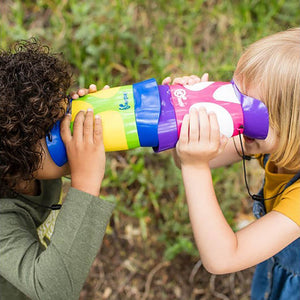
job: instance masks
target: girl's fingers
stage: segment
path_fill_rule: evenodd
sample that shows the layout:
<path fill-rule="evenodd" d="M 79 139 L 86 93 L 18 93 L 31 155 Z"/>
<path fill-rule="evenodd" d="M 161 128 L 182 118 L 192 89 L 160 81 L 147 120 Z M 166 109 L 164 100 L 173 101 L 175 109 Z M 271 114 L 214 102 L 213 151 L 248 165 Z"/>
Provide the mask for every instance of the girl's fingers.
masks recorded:
<path fill-rule="evenodd" d="M 200 76 L 194 75 L 189 76 L 197 82 L 199 82 L 201 79 L 198 77 Z"/>
<path fill-rule="evenodd" d="M 215 147 L 219 147 L 220 141 L 220 130 L 216 114 L 214 113 L 209 113 L 210 131 L 210 141 Z"/>
<path fill-rule="evenodd" d="M 189 132 L 189 141 L 193 143 L 195 143 L 199 141 L 199 117 L 198 110 L 194 108 L 192 108 L 190 112 Z"/>
<path fill-rule="evenodd" d="M 201 82 L 203 82 L 208 81 L 209 77 L 209 74 L 208 73 L 204 73 L 201 78 Z"/>
<path fill-rule="evenodd" d="M 72 138 L 71 132 L 70 128 L 71 116 L 72 115 L 68 114 L 67 113 L 61 122 L 60 129 L 61 136 L 64 143 L 65 143 L 69 142 Z"/>
<path fill-rule="evenodd" d="M 186 114 L 183 119 L 181 127 L 180 138 L 180 143 L 183 144 L 187 144 L 189 140 L 189 116 L 190 115 Z"/>
<path fill-rule="evenodd" d="M 200 107 L 199 110 L 199 114 L 200 126 L 199 124 L 200 132 L 200 141 L 206 143 L 208 143 L 210 139 L 210 127 L 208 115 L 206 110 L 204 107 Z"/>
<path fill-rule="evenodd" d="M 200 82 L 201 81 L 199 77 L 195 75 L 191 75 L 188 81 L 188 85 L 193 85 Z"/>
<path fill-rule="evenodd" d="M 163 85 L 167 85 L 171 83 L 171 77 L 165 77 L 167 78 L 163 79 L 162 84 Z"/>
<path fill-rule="evenodd" d="M 172 83 L 173 84 L 179 84 L 184 85 L 185 84 L 183 78 L 179 77 L 180 78 L 175 78 Z"/>
<path fill-rule="evenodd" d="M 219 152 L 222 152 L 225 148 L 226 145 L 228 141 L 229 140 L 227 136 L 223 135 L 221 135 L 220 142 Z"/>

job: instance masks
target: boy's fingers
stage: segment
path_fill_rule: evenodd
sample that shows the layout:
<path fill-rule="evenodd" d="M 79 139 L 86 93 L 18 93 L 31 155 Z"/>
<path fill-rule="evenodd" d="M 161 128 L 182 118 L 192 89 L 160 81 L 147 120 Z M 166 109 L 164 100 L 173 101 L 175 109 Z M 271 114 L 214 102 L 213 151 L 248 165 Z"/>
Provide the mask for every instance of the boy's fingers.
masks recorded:
<path fill-rule="evenodd" d="M 100 115 L 98 113 L 96 116 L 95 114 L 94 127 L 94 142 L 95 144 L 99 144 L 102 140 L 103 139 L 102 134 L 102 120 Z"/>
<path fill-rule="evenodd" d="M 71 116 L 70 114 L 65 115 L 65 116 L 61 122 L 60 129 L 61 136 L 64 143 L 65 143 L 71 140 L 72 139 L 71 132 L 70 128 Z"/>
<path fill-rule="evenodd" d="M 79 111 L 76 116 L 73 125 L 73 138 L 77 140 L 78 142 L 82 142 L 83 138 L 83 125 L 85 117 L 85 112 L 83 111 Z"/>
<path fill-rule="evenodd" d="M 89 93 L 89 90 L 84 88 L 82 88 L 78 90 L 77 94 L 81 97 Z"/>
<path fill-rule="evenodd" d="M 79 96 L 76 92 L 72 92 L 70 95 L 73 100 L 75 100 L 79 98 Z"/>
<path fill-rule="evenodd" d="M 93 141 L 93 124 L 94 120 L 93 111 L 92 109 L 88 109 L 86 113 L 85 118 L 83 124 L 83 138 L 85 142 L 92 143 Z"/>
<path fill-rule="evenodd" d="M 89 87 L 88 91 L 90 92 L 88 93 L 92 93 L 97 91 L 97 88 L 95 84 L 91 84 Z"/>

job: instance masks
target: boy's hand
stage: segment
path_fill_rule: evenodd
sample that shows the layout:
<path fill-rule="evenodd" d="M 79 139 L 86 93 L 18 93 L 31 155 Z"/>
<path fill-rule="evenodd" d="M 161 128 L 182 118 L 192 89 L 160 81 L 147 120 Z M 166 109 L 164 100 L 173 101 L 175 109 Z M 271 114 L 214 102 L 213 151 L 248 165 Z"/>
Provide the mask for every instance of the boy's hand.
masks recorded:
<path fill-rule="evenodd" d="M 70 128 L 71 115 L 66 115 L 61 124 L 61 136 L 66 148 L 71 174 L 71 186 L 77 189 L 99 197 L 101 184 L 104 176 L 105 168 L 105 153 L 102 135 L 102 123 L 99 114 L 94 117 L 93 110 L 88 110 L 87 112 L 81 111 L 76 115 L 73 126 L 73 137 Z"/>
<path fill-rule="evenodd" d="M 206 109 L 200 107 L 200 109 L 191 109 L 190 115 L 185 115 L 182 124 L 180 136 L 179 140 L 176 146 L 178 156 L 181 162 L 181 166 L 198 167 L 204 166 L 208 167 L 209 161 L 219 154 L 224 149 L 228 139 L 224 136 L 221 136 L 218 121 L 215 113 L 207 113 Z"/>
<path fill-rule="evenodd" d="M 76 92 L 71 93 L 71 98 L 75 100 L 79 98 L 80 97 L 84 96 L 89 93 L 93 93 L 97 91 L 97 86 L 95 84 L 91 84 L 88 89 L 84 88 L 81 88 Z M 104 89 L 108 89 L 109 87 L 110 86 L 106 85 L 102 88 Z"/>

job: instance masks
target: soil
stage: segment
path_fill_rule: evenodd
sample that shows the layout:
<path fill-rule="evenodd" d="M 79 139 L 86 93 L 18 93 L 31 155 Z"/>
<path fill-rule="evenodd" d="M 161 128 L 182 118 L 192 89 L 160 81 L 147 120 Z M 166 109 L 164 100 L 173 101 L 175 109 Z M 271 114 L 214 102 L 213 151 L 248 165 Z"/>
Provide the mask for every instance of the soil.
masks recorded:
<path fill-rule="evenodd" d="M 250 299 L 250 287 L 254 268 L 231 274 L 225 275 L 213 275 L 207 272 L 201 264 L 199 257 L 193 257 L 186 255 L 178 255 L 175 259 L 170 262 L 163 259 L 163 250 L 156 241 L 156 234 L 153 233 L 152 238 L 146 241 L 141 239 L 138 228 L 133 226 L 136 221 L 126 216 L 122 216 L 117 227 L 111 224 L 112 233 L 106 235 L 102 247 L 97 256 L 92 266 L 88 277 L 81 292 L 80 300 L 98 300 L 102 299 L 117 300 L 136 299 L 140 300 L 153 299 L 157 299 L 162 300 L 166 299 L 201 300 L 219 299 L 226 300 L 245 300 Z"/>
<path fill-rule="evenodd" d="M 212 275 L 202 266 L 200 258 L 182 254 L 178 255 L 171 261 L 166 261 L 163 254 L 165 249 L 158 240 L 159 231 L 149 228 L 148 237 L 145 241 L 142 237 L 137 219 L 118 213 L 118 223 L 113 222 L 113 217 L 103 242 L 102 247 L 97 255 L 81 293 L 80 300 L 144 300 L 148 299 L 169 300 L 177 299 L 186 300 L 250 300 L 251 283 L 255 267 L 227 275 Z M 235 218 L 237 229 L 243 227 L 253 221 L 251 200 L 243 199 L 243 209 Z M 250 165 L 248 172 L 252 177 L 251 184 L 253 190 L 258 190 L 261 184 L 262 172 L 256 165 Z"/>

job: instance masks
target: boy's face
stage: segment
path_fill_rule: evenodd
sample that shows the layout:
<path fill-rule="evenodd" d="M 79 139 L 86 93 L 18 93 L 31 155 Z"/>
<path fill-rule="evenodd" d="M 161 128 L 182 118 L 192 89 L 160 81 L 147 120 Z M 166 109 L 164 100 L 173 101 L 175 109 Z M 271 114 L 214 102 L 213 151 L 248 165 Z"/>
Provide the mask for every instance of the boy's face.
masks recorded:
<path fill-rule="evenodd" d="M 43 160 L 40 169 L 34 172 L 34 177 L 37 179 L 41 180 L 45 180 L 61 178 L 62 176 L 69 175 L 70 171 L 69 164 L 67 163 L 60 167 L 57 166 L 52 159 L 49 153 L 46 143 L 45 139 L 41 139 L 41 143 L 44 153 Z"/>

